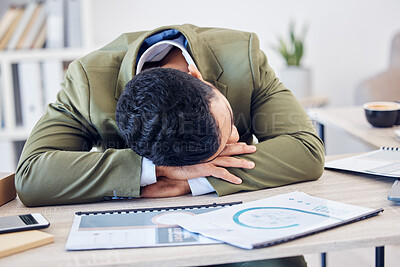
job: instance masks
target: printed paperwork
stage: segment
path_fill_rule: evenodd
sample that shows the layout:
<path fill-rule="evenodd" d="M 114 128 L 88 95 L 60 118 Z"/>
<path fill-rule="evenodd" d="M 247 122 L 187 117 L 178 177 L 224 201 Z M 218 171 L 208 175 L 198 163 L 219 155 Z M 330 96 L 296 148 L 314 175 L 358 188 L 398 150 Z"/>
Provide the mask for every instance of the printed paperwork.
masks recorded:
<path fill-rule="evenodd" d="M 219 242 L 199 235 L 190 233 L 171 222 L 177 217 L 186 217 L 238 204 L 239 202 L 234 203 L 188 206 L 155 208 L 124 210 L 101 211 L 87 212 L 76 212 L 74 220 L 66 245 L 67 250 L 111 249 L 116 248 L 151 247 L 166 246 L 210 244 L 219 243 Z"/>
<path fill-rule="evenodd" d="M 376 215 L 384 209 L 372 209 L 349 205 L 311 196 L 301 192 L 294 192 L 276 196 L 201 214 L 193 216 L 173 219 L 173 222 L 191 232 L 198 233 L 204 236 L 242 248 L 249 249 L 268 246 L 284 242 L 352 222 L 360 220 Z"/>

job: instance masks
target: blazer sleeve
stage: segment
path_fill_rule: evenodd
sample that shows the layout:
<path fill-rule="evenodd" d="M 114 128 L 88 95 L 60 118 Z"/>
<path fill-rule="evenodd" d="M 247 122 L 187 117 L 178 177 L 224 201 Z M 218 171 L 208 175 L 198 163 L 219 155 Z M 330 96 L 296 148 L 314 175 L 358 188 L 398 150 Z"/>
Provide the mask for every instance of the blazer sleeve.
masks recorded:
<path fill-rule="evenodd" d="M 323 143 L 318 136 L 309 118 L 302 107 L 293 95 L 279 80 L 270 66 L 264 53 L 260 50 L 258 38 L 255 34 L 251 34 L 249 45 L 249 55 L 254 87 L 251 102 L 251 128 L 253 135 L 258 138 L 257 151 L 252 154 L 237 156 L 255 162 L 255 168 L 251 170 L 236 168 L 227 168 L 230 172 L 242 178 L 243 182 L 241 185 L 234 185 L 219 179 L 209 178 L 211 184 L 220 196 L 241 191 L 249 191 L 280 186 L 297 182 L 317 179 L 322 175 L 325 160 Z"/>
<path fill-rule="evenodd" d="M 108 149 L 103 152 L 90 152 L 93 145 L 99 138 L 99 133 L 91 123 L 89 109 L 89 88 L 84 69 L 78 60 L 70 65 L 63 84 L 63 88 L 58 94 L 56 103 L 48 105 L 46 112 L 36 125 L 33 130 L 25 145 L 17 167 L 15 184 L 21 201 L 28 206 L 48 205 L 100 201 L 106 196 L 115 196 L 138 197 L 140 193 L 140 184 L 141 162 L 142 158 L 129 149 Z"/>

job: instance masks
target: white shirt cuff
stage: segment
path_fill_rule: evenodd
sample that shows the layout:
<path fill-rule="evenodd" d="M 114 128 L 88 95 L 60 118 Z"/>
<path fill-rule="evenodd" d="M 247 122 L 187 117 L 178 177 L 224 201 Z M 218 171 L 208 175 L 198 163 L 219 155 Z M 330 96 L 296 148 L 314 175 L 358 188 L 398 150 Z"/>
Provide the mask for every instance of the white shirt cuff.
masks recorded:
<path fill-rule="evenodd" d="M 144 157 L 142 159 L 142 164 L 140 182 L 140 186 L 143 187 L 157 182 L 156 178 L 156 174 L 155 165 L 148 159 Z"/>
<path fill-rule="evenodd" d="M 200 178 L 190 179 L 188 181 L 189 185 L 193 196 L 196 196 L 205 194 L 213 192 L 215 192 L 215 190 L 208 181 L 205 177 L 198 177 Z"/>

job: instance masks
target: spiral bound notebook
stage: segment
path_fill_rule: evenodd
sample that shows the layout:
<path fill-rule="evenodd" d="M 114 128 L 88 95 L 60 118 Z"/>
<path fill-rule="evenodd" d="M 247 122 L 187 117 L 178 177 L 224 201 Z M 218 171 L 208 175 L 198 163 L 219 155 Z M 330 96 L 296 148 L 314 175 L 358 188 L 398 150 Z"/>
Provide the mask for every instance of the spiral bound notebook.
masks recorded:
<path fill-rule="evenodd" d="M 213 244 L 220 242 L 199 235 L 188 232 L 173 223 L 174 219 L 182 217 L 187 217 L 239 204 L 242 202 L 220 203 L 219 204 L 188 206 L 169 207 L 123 210 L 85 212 L 76 212 L 66 245 L 66 250 L 83 250 L 142 247 L 174 246 L 185 245 Z"/>
<path fill-rule="evenodd" d="M 370 174 L 398 178 L 400 177 L 400 148 L 394 147 L 383 147 L 377 150 L 359 155 L 345 158 L 337 160 L 330 161 L 325 163 L 325 168 L 330 169 L 336 169 L 349 171 Z"/>

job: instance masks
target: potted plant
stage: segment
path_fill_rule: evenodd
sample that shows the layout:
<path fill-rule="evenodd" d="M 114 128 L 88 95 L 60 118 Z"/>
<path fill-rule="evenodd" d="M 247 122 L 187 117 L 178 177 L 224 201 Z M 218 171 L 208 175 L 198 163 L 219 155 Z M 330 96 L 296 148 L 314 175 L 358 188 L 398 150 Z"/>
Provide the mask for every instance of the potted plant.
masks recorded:
<path fill-rule="evenodd" d="M 302 66 L 302 61 L 304 50 L 304 42 L 306 33 L 306 29 L 304 26 L 302 33 L 298 35 L 295 32 L 295 23 L 291 22 L 289 26 L 289 38 L 290 39 L 286 40 L 282 37 L 278 37 L 279 43 L 274 49 L 285 59 L 286 67 L 280 71 L 279 77 L 286 87 L 292 91 L 296 97 L 300 98 L 309 97 L 311 94 L 311 70 Z"/>

